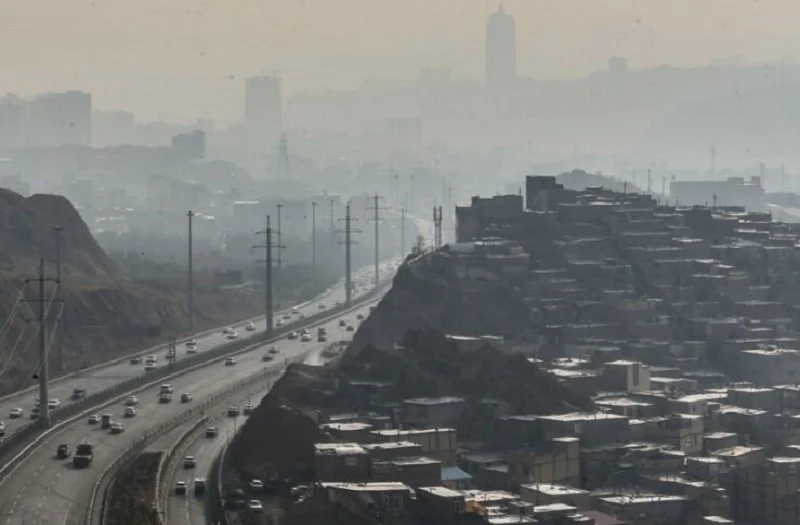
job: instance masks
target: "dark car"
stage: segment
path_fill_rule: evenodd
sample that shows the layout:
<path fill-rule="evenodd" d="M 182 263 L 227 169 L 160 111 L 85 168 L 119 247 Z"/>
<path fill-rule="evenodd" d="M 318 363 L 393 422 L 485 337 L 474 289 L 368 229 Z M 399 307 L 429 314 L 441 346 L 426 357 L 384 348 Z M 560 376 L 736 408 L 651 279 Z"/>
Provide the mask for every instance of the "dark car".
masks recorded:
<path fill-rule="evenodd" d="M 58 459 L 65 459 L 69 457 L 70 455 L 70 451 L 69 446 L 65 444 L 62 444 L 58 446 L 56 455 Z"/>

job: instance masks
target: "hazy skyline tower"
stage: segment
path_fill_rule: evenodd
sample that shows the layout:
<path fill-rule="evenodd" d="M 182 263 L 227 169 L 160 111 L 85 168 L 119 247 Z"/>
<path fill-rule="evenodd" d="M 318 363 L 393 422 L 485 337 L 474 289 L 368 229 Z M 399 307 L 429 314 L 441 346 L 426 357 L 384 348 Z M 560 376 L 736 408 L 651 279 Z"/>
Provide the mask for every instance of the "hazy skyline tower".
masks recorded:
<path fill-rule="evenodd" d="M 282 128 L 282 84 L 280 78 L 269 76 L 256 76 L 245 79 L 245 97 L 244 120 L 249 131 L 260 135 L 259 139 L 266 136 L 275 138 Z"/>
<path fill-rule="evenodd" d="M 516 52 L 516 30 L 514 18 L 505 12 L 503 4 L 501 2 L 496 12 L 491 15 L 488 21 L 486 31 L 486 81 L 489 86 L 508 86 L 516 80 L 517 75 Z"/>

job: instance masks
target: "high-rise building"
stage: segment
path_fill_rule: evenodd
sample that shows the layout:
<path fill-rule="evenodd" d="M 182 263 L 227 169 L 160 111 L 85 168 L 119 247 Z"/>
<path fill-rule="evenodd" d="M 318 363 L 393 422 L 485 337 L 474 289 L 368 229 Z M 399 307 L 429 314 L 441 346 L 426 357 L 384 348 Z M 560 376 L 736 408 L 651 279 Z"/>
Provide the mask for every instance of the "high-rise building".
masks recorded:
<path fill-rule="evenodd" d="M 515 22 L 512 16 L 506 13 L 501 2 L 497 11 L 491 15 L 487 24 L 486 37 L 486 81 L 488 85 L 496 87 L 508 86 L 514 83 L 517 75 L 516 54 L 516 31 Z"/>
<path fill-rule="evenodd" d="M 92 108 L 91 94 L 79 91 L 68 91 L 61 93 L 49 93 L 38 97 L 30 102 L 29 111 L 29 141 L 31 146 L 50 147 L 55 146 L 70 145 L 91 146 L 91 138 Z"/>
<path fill-rule="evenodd" d="M 282 127 L 282 87 L 280 78 L 267 76 L 248 77 L 245 82 L 245 107 L 244 111 L 245 123 L 249 133 L 258 135 L 259 140 L 264 136 L 277 136 Z"/>

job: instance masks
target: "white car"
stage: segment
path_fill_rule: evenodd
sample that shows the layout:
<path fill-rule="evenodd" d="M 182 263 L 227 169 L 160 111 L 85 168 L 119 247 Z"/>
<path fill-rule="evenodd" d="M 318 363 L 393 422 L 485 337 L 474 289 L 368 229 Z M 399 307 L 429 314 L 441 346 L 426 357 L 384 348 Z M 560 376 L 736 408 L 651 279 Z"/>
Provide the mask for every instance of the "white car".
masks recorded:
<path fill-rule="evenodd" d="M 193 456 L 186 456 L 184 459 L 183 466 L 188 469 L 190 468 L 194 468 L 196 465 L 196 458 Z"/>
<path fill-rule="evenodd" d="M 246 331 L 255 331 L 255 326 L 252 322 L 248 322 L 245 326 Z"/>
<path fill-rule="evenodd" d="M 293 308 L 291 311 L 292 314 L 297 315 L 299 314 L 299 312 L 298 308 Z"/>
<path fill-rule="evenodd" d="M 131 395 L 126 398 L 125 404 L 128 406 L 133 406 L 138 404 L 139 400 L 135 395 Z"/>
<path fill-rule="evenodd" d="M 273 346 L 269 349 L 268 353 L 274 355 L 278 353 L 278 349 L 277 346 Z"/>
<path fill-rule="evenodd" d="M 228 333 L 227 338 L 227 339 L 232 340 L 234 340 L 238 338 L 238 333 L 234 331 L 230 333 Z"/>
<path fill-rule="evenodd" d="M 195 339 L 191 339 L 187 341 L 186 340 L 185 346 L 188 348 L 192 348 L 196 347 L 197 343 Z"/>
<path fill-rule="evenodd" d="M 236 359 L 233 357 L 227 357 L 225 361 L 225 366 L 234 366 L 236 363 Z"/>
<path fill-rule="evenodd" d="M 131 418 L 136 416 L 136 409 L 132 406 L 126 406 L 124 410 L 123 416 L 127 418 Z"/>
<path fill-rule="evenodd" d="M 144 370 L 147 371 L 151 371 L 156 369 L 157 367 L 155 363 L 147 363 L 145 366 Z"/>
<path fill-rule="evenodd" d="M 228 335 L 234 333 L 234 329 L 231 327 L 227 327 L 223 329 L 222 333 Z"/>
<path fill-rule="evenodd" d="M 261 502 L 261 501 L 253 499 L 248 502 L 248 510 L 253 513 L 262 513 L 263 511 L 263 506 Z"/>
<path fill-rule="evenodd" d="M 254 478 L 249 482 L 249 488 L 253 491 L 257 492 L 263 490 L 264 486 L 263 482 L 260 479 Z"/>
<path fill-rule="evenodd" d="M 123 432 L 125 427 L 121 424 L 123 423 L 116 422 L 112 424 L 110 430 L 111 434 L 118 434 Z"/>
<path fill-rule="evenodd" d="M 11 409 L 9 416 L 11 419 L 15 419 L 23 417 L 24 413 L 24 409 L 18 407 L 16 408 Z"/>
<path fill-rule="evenodd" d="M 48 408 L 51 410 L 57 409 L 61 404 L 60 400 L 59 400 L 55 398 L 54 399 L 50 399 L 48 402 Z"/>
<path fill-rule="evenodd" d="M 303 334 L 301 338 L 301 342 L 311 342 L 312 340 L 310 334 Z"/>

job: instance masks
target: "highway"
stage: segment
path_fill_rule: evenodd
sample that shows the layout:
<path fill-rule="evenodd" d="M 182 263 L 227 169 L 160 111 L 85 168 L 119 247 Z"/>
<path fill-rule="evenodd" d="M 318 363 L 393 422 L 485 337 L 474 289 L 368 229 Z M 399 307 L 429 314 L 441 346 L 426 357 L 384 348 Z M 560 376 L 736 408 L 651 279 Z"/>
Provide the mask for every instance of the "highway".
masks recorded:
<path fill-rule="evenodd" d="M 270 344 L 238 356 L 236 364 L 227 366 L 221 362 L 211 363 L 201 369 L 172 380 L 175 391 L 175 399 L 172 403 L 158 404 L 156 389 L 139 395 L 138 415 L 133 418 L 122 418 L 124 407 L 122 403 L 101 412 L 114 414 L 114 418 L 125 423 L 125 432 L 114 436 L 85 421 L 78 421 L 46 439 L 42 448 L 38 449 L 0 484 L 0 525 L 84 525 L 86 503 L 102 469 L 144 435 L 149 429 L 175 418 L 192 405 L 179 403 L 180 393 L 191 393 L 194 397 L 193 403 L 201 403 L 215 394 L 267 369 L 281 370 L 286 362 L 303 360 L 318 344 L 284 339 L 276 343 L 280 353 L 270 362 L 262 361 Z M 55 460 L 55 452 L 58 445 L 63 443 L 72 446 L 89 439 L 95 446 L 94 463 L 88 469 L 74 469 L 69 461 Z M 325 324 L 332 341 L 345 334 L 338 327 L 338 318 Z M 263 384 L 254 387 L 254 392 L 268 390 L 267 378 Z M 341 316 L 355 324 L 356 312 L 352 312 Z M 368 315 L 368 306 L 359 309 L 364 315 Z"/>
<path fill-rule="evenodd" d="M 89 394 L 101 391 L 137 375 L 146 374 L 144 362 L 133 365 L 126 359 L 86 371 L 78 377 L 67 378 L 51 383 L 49 399 L 57 399 L 64 405 L 72 402 L 70 398 L 74 389 L 85 389 Z M 25 391 L 0 399 L 0 420 L 5 422 L 8 437 L 19 428 L 32 423 L 28 416 L 38 398 L 38 389 L 34 391 Z M 321 311 L 323 304 L 327 308 L 333 307 L 337 301 L 345 301 L 344 282 L 343 280 L 316 299 L 298 308 L 298 315 L 291 315 L 288 310 L 275 315 L 275 323 L 280 320 L 284 323 L 297 321 L 301 312 L 308 316 Z M 228 342 L 220 329 L 195 336 L 197 343 L 196 352 L 200 353 Z M 369 290 L 374 272 L 373 267 L 365 267 L 354 272 L 353 279 L 355 283 L 362 283 L 354 295 L 354 299 Z M 261 317 L 253 320 L 255 332 L 246 332 L 244 321 L 231 326 L 239 333 L 240 339 L 265 330 L 265 319 Z M 152 354 L 158 358 L 158 366 L 167 366 L 166 351 L 164 345 L 152 348 Z M 396 261 L 383 262 L 380 267 L 382 276 L 388 276 L 396 270 Z M 180 360 L 188 355 L 184 340 L 178 343 L 176 359 Z M 21 408 L 24 412 L 23 417 L 12 419 L 9 416 L 13 408 Z"/>
<path fill-rule="evenodd" d="M 162 499 L 167 501 L 162 507 L 166 513 L 165 524 L 180 524 L 204 525 L 206 521 L 206 499 L 208 492 L 201 496 L 195 496 L 191 487 L 194 478 L 205 478 L 210 483 L 216 483 L 215 479 L 210 478 L 210 471 L 213 463 L 224 447 L 233 437 L 241 423 L 239 418 L 226 417 L 226 408 L 231 405 L 243 406 L 249 403 L 257 406 L 264 395 L 269 392 L 269 388 L 244 392 L 234 396 L 228 403 L 223 403 L 205 412 L 210 418 L 219 417 L 217 421 L 211 422 L 208 426 L 216 426 L 220 435 L 215 439 L 206 438 L 203 430 L 199 431 L 175 452 L 176 461 L 168 467 L 164 494 Z M 325 343 L 313 343 L 304 361 L 308 365 L 323 365 L 325 360 L 321 355 Z M 185 481 L 189 488 L 184 496 L 175 495 L 174 489 L 177 481 Z M 194 456 L 197 463 L 194 469 L 183 469 L 183 458 L 189 455 Z M 161 445 L 161 449 L 166 449 L 178 438 L 173 434 L 173 439 Z M 345 332 L 342 339 L 334 338 L 338 340 L 351 340 L 353 332 Z M 349 321 L 355 322 L 356 312 L 343 317 Z M 366 316 L 369 308 L 359 310 Z"/>

